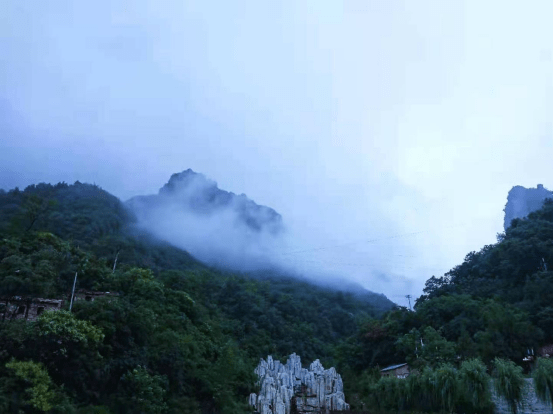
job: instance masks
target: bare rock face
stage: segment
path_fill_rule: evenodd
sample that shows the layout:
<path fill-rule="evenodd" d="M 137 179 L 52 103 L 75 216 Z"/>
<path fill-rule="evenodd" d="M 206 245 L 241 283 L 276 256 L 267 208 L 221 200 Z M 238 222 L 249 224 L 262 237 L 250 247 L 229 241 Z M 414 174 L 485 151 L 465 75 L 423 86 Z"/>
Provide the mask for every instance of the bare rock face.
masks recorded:
<path fill-rule="evenodd" d="M 508 200 L 504 210 L 505 214 L 504 219 L 504 229 L 506 230 L 511 225 L 511 221 L 516 218 L 524 218 L 530 213 L 541 208 L 545 199 L 548 198 L 553 198 L 553 192 L 545 188 L 542 184 L 538 184 L 536 188 L 527 188 L 520 186 L 515 186 L 509 191 L 507 199 Z"/>
<path fill-rule="evenodd" d="M 272 356 L 268 356 L 267 360 L 261 359 L 259 364 L 255 371 L 259 378 L 260 394 L 251 393 L 249 397 L 249 404 L 254 407 L 261 414 L 325 413 L 331 410 L 336 411 L 349 410 L 349 405 L 345 401 L 341 376 L 332 368 L 325 370 L 319 360 L 314 361 L 308 369 L 302 368 L 300 357 L 293 352 L 285 364 L 281 364 L 278 360 L 273 360 Z"/>

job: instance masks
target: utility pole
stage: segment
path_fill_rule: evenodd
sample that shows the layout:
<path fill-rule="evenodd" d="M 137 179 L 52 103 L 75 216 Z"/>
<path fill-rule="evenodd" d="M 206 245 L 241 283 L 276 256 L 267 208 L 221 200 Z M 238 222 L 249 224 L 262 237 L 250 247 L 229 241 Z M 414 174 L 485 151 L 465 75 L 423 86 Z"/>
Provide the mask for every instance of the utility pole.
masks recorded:
<path fill-rule="evenodd" d="M 71 297 L 70 306 L 69 311 L 73 310 L 72 309 L 73 300 L 74 296 L 75 289 L 77 277 L 77 273 L 78 273 L 77 271 L 75 275 L 74 282 Z"/>
<path fill-rule="evenodd" d="M 119 252 L 118 250 L 114 261 L 114 262 L 112 274 L 114 274 L 114 273 L 116 269 L 117 262 L 119 253 Z"/>
<path fill-rule="evenodd" d="M 405 297 L 408 299 L 409 303 L 409 309 L 412 310 L 411 305 L 411 295 L 406 295 Z"/>

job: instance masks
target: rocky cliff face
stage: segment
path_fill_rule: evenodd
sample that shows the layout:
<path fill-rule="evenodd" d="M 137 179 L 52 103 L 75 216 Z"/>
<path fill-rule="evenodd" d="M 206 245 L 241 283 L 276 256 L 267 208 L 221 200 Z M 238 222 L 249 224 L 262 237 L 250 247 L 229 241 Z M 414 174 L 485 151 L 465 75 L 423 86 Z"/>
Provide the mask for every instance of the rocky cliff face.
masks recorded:
<path fill-rule="evenodd" d="M 284 365 L 268 356 L 267 360 L 262 359 L 255 371 L 259 378 L 260 390 L 259 394 L 252 393 L 249 398 L 249 403 L 261 414 L 322 413 L 332 410 L 336 411 L 349 410 L 349 405 L 345 401 L 341 376 L 332 368 L 325 370 L 319 360 L 312 362 L 308 369 L 302 368 L 300 356 L 293 353 Z"/>
<path fill-rule="evenodd" d="M 546 189 L 539 183 L 536 188 L 527 188 L 520 186 L 515 186 L 509 191 L 507 203 L 504 210 L 505 213 L 504 224 L 505 231 L 510 225 L 512 220 L 516 218 L 523 218 L 532 212 L 541 208 L 545 199 L 548 198 L 553 198 L 553 192 Z"/>

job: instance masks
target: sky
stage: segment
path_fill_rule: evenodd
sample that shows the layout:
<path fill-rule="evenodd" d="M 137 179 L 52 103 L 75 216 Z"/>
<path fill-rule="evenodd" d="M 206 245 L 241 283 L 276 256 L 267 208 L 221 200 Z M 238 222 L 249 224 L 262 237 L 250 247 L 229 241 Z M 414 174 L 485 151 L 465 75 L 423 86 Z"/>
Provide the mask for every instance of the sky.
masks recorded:
<path fill-rule="evenodd" d="M 509 189 L 516 184 L 534 188 L 539 182 L 552 189 L 553 111 L 553 3 L 548 1 L 393 1 L 346 0 L 258 1 L 109 0 L 77 1 L 3 0 L 0 4 L 0 188 L 24 187 L 37 182 L 93 182 L 124 200 L 136 195 L 156 193 L 173 173 L 191 168 L 218 182 L 219 187 L 246 196 L 279 212 L 293 237 L 287 246 L 274 254 L 301 270 L 324 269 L 326 273 L 353 280 L 406 306 L 406 295 L 420 296 L 426 278 L 440 276 L 463 261 L 466 254 L 496 241 L 496 234 L 502 231 L 503 210 Z"/>

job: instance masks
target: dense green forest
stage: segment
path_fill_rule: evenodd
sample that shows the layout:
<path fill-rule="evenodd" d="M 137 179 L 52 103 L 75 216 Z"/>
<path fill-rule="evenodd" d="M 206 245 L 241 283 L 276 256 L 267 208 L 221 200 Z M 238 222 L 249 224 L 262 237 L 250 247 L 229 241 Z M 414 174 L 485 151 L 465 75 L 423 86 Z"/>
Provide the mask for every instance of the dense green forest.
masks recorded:
<path fill-rule="evenodd" d="M 468 409 L 466 395 L 473 393 L 474 389 L 463 387 L 462 370 L 473 364 L 472 371 L 498 375 L 504 374 L 520 386 L 523 372 L 529 373 L 532 366 L 522 361 L 529 353 L 537 357 L 540 346 L 553 343 L 553 273 L 547 269 L 553 258 L 553 200 L 546 199 L 542 208 L 523 219 L 515 219 L 505 233 L 497 234 L 497 244 L 484 246 L 480 251 L 468 253 L 463 262 L 441 277 L 432 276 L 427 280 L 423 295 L 417 300 L 414 313 L 400 307 L 389 312 L 380 319 L 368 321 L 361 325 L 357 333 L 338 346 L 336 355 L 349 380 L 345 382 L 346 392 L 357 397 L 358 407 L 375 406 L 392 411 L 415 409 L 426 411 L 436 411 L 456 408 L 462 412 L 492 412 L 493 407 L 488 400 Z M 410 376 L 409 381 L 380 380 L 377 372 L 370 368 L 405 361 L 422 374 Z M 445 397 L 435 398 L 444 390 L 441 380 L 452 383 L 454 375 L 461 376 L 450 407 L 442 406 Z M 540 365 L 549 367 L 547 392 L 553 392 L 553 370 L 545 359 Z M 418 389 L 414 398 L 408 399 L 414 389 Z M 514 411 L 520 396 L 511 404 Z"/>
<path fill-rule="evenodd" d="M 120 200 L 93 184 L 42 184 L 0 193 L 0 297 L 68 298 L 76 271 L 78 275 L 78 288 L 115 292 L 119 295 L 76 303 L 72 311 L 44 312 L 36 322 L 0 321 L 0 413 L 248 413 L 247 395 L 255 389 L 254 366 L 269 353 L 279 359 L 295 351 L 305 361 L 319 359 L 327 366 L 335 365 L 344 378 L 346 398 L 354 410 L 450 412 L 454 410 L 491 412 L 487 374 L 518 381 L 523 373 L 522 359 L 529 350 L 553 342 L 553 275 L 547 268 L 553 257 L 553 201 L 524 219 L 516 219 L 497 242 L 467 255 L 464 262 L 441 277 L 430 277 L 413 311 L 397 306 L 392 308 L 383 296 L 331 290 L 308 282 L 268 272 L 251 276 L 207 267 L 184 251 L 136 230 L 135 220 Z M 379 368 L 404 361 L 419 372 L 407 381 L 380 378 Z M 551 388 L 550 373 L 542 363 L 545 381 L 544 398 Z"/>
<path fill-rule="evenodd" d="M 42 314 L 37 324 L 6 320 L 0 324 L 0 378 L 0 412 L 25 412 L 155 412 L 246 412 L 246 396 L 254 389 L 253 370 L 260 358 L 272 354 L 280 358 L 295 351 L 308 360 L 317 358 L 333 364 L 335 344 L 355 333 L 360 321 L 381 316 L 392 304 L 379 294 L 362 295 L 332 290 L 270 272 L 250 277 L 211 268 L 200 263 L 184 251 L 135 230 L 133 217 L 118 199 L 95 185 L 77 184 L 42 184 L 0 193 L 0 297 L 68 298 L 77 271 L 79 288 L 118 292 L 119 297 L 76 303 L 72 313 Z M 34 364 L 19 373 L 13 364 Z M 36 392 L 42 395 L 37 404 Z"/>

